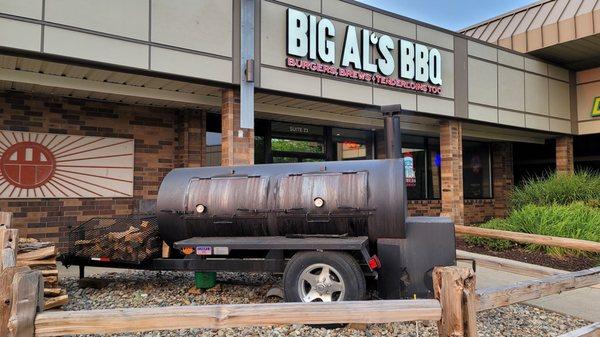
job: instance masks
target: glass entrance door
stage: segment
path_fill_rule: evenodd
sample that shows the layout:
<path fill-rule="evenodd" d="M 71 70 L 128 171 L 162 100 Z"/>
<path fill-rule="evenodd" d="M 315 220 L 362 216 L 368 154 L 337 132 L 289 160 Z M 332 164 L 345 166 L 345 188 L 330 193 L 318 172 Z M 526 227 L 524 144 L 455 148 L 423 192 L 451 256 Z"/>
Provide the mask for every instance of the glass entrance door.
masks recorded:
<path fill-rule="evenodd" d="M 326 161 L 326 153 L 324 127 L 318 126 L 300 124 L 277 122 L 271 122 L 271 162 L 276 163 L 290 163 L 305 162 Z"/>
<path fill-rule="evenodd" d="M 375 132 L 371 131 L 286 122 L 262 120 L 257 120 L 255 132 L 255 163 L 289 163 L 346 160 L 355 160 L 374 159 Z"/>

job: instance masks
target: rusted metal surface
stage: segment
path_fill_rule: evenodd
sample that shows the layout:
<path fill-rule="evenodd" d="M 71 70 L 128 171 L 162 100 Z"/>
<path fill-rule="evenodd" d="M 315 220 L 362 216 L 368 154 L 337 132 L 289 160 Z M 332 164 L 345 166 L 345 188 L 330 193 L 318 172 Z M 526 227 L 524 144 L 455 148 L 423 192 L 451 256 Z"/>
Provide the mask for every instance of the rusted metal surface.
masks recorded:
<path fill-rule="evenodd" d="M 320 173 L 314 174 L 294 175 L 280 178 L 279 189 L 277 192 L 277 204 L 279 209 L 286 210 L 304 208 L 312 212 L 323 214 L 324 213 L 333 212 L 339 209 L 358 208 L 366 209 L 367 205 L 367 172 L 355 172 L 350 174 L 338 173 Z M 316 207 L 313 200 L 318 197 L 326 201 L 322 207 Z"/>
<path fill-rule="evenodd" d="M 213 214 L 223 214 L 234 213 L 238 209 L 265 209 L 267 206 L 268 191 L 267 191 L 269 179 L 261 177 L 234 176 L 232 177 L 218 177 L 211 179 L 193 179 L 189 184 L 186 211 L 193 212 L 198 204 L 209 205 Z"/>
<path fill-rule="evenodd" d="M 163 179 L 158 196 L 158 210 L 159 226 L 163 237 L 168 243 L 196 236 L 269 236 L 297 234 L 346 234 L 351 236 L 368 235 L 372 242 L 380 237 L 403 238 L 406 203 L 403 182 L 404 176 L 402 159 L 312 163 L 277 164 L 231 167 L 186 168 L 173 170 Z M 324 202 L 322 207 L 315 206 L 314 198 L 322 198 Z M 196 208 L 200 204 L 206 207 L 204 213 L 197 213 Z"/>

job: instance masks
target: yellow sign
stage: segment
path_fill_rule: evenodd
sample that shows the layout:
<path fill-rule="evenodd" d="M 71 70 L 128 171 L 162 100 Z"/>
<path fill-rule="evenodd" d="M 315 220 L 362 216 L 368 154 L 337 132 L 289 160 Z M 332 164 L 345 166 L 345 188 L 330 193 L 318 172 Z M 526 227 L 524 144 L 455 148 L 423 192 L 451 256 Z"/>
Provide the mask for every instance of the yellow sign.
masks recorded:
<path fill-rule="evenodd" d="M 598 98 L 597 96 L 594 100 L 592 111 L 592 117 L 600 117 L 600 95 Z"/>

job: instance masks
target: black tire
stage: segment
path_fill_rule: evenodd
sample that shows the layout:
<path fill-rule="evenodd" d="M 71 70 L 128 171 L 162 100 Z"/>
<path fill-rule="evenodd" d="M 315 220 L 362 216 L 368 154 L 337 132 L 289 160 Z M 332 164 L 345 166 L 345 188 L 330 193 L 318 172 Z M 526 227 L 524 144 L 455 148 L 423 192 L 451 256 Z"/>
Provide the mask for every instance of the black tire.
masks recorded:
<path fill-rule="evenodd" d="M 364 300 L 366 293 L 366 283 L 364 275 L 359 265 L 356 261 L 350 254 L 339 252 L 322 252 L 313 251 L 309 252 L 300 252 L 295 254 L 287 264 L 283 276 L 285 301 L 290 302 L 302 302 L 301 295 L 299 289 L 299 279 L 303 271 L 310 266 L 316 264 L 325 264 L 334 268 L 338 273 L 344 284 L 345 288 L 343 298 L 337 298 L 338 301 L 349 301 Z"/>

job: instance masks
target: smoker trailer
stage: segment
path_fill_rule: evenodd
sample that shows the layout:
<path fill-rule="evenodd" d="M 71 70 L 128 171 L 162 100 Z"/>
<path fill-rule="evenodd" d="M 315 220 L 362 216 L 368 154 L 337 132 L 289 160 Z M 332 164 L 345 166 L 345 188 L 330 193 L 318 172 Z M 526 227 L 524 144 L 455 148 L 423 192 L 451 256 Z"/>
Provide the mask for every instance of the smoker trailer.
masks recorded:
<path fill-rule="evenodd" d="M 266 272 L 283 273 L 284 292 L 286 301 L 335 301 L 364 299 L 368 290 L 377 298 L 391 299 L 432 296 L 432 271 L 434 266 L 455 265 L 455 236 L 453 223 L 445 217 L 406 217 L 407 201 L 400 138 L 400 117 L 390 112 L 385 118 L 387 160 L 373 160 L 176 169 L 167 174 L 160 187 L 156 204 L 156 214 L 109 219 L 93 219 L 71 230 L 69 237 L 69 252 L 62 258 L 65 265 L 79 265 L 81 277 L 85 266 L 98 266 L 156 270 Z M 161 258 L 157 248 L 164 242 L 171 247 L 172 253 L 169 258 Z M 133 227 L 132 223 L 142 223 L 143 230 Z"/>

